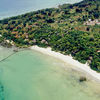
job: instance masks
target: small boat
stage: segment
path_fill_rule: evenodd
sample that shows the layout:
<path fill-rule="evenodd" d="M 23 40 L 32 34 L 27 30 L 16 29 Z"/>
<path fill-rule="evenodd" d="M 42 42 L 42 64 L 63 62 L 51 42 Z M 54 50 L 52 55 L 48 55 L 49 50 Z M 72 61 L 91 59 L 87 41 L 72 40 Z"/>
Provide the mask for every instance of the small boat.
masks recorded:
<path fill-rule="evenodd" d="M 18 52 L 18 49 L 15 49 L 12 51 L 17 52 Z"/>

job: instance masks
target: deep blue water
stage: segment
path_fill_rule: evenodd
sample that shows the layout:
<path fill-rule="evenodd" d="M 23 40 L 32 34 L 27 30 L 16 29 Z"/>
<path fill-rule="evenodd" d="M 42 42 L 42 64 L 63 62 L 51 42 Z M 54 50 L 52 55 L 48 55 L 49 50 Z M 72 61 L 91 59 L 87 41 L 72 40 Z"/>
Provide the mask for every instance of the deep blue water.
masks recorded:
<path fill-rule="evenodd" d="M 35 10 L 46 8 L 54 7 L 59 5 L 60 4 L 69 3 L 73 3 L 81 1 L 82 0 L 0 0 L 0 19 L 7 17 L 9 17 L 21 14 Z"/>

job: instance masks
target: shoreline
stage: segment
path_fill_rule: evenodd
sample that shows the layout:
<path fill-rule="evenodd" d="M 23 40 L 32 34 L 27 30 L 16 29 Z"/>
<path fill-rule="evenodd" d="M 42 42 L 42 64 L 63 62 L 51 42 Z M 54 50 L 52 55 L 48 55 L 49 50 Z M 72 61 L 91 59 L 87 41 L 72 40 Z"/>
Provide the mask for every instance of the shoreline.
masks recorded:
<path fill-rule="evenodd" d="M 81 1 L 73 2 L 63 2 L 57 3 L 53 6 L 46 7 L 36 8 L 29 8 L 28 10 L 24 9 L 23 8 L 21 12 L 20 12 L 16 10 L 17 11 L 12 11 L 13 13 L 10 12 L 7 14 L 7 11 L 6 13 L 4 12 L 5 13 L 0 13 L 0 20 L 8 19 L 12 17 L 15 17 L 23 15 L 29 13 L 40 10 L 54 8 L 58 8 L 59 5 L 68 4 L 72 4 L 77 3 L 82 1 L 84 0 L 79 0 Z M 9 14 L 9 13 L 10 13 L 10 17 Z M 31 9 L 31 10 L 30 11 L 30 9 Z"/>
<path fill-rule="evenodd" d="M 1 17 L 0 20 L 8 19 L 14 17 L 20 16 L 28 13 L 34 12 L 40 10 L 53 8 L 58 8 L 59 4 L 57 4 L 56 5 L 51 7 L 41 8 L 37 9 L 37 8 L 33 10 L 34 9 L 30 10 L 26 10 L 26 12 L 24 8 L 24 10 L 21 11 L 23 12 L 20 12 L 15 11 L 14 13 L 16 12 L 16 14 L 12 14 L 11 13 L 10 11 L 11 16 L 8 16 L 8 15 L 4 13 L 4 16 Z M 63 5 L 63 3 L 62 3 L 59 5 Z M 66 4 L 65 2 L 64 4 Z M 1 14 L 2 16 L 2 13 Z"/>
<path fill-rule="evenodd" d="M 96 79 L 95 80 L 100 82 L 100 73 L 98 73 L 90 68 L 87 64 L 83 64 L 78 61 L 73 59 L 71 56 L 65 55 L 62 54 L 58 52 L 52 51 L 50 47 L 46 48 L 44 48 L 36 46 L 31 46 L 30 49 L 33 50 L 37 51 L 42 53 L 56 58 L 68 64 L 75 66 L 75 68 L 76 70 L 81 72 L 85 72 L 86 74 L 87 75 L 92 77 L 92 79 Z"/>

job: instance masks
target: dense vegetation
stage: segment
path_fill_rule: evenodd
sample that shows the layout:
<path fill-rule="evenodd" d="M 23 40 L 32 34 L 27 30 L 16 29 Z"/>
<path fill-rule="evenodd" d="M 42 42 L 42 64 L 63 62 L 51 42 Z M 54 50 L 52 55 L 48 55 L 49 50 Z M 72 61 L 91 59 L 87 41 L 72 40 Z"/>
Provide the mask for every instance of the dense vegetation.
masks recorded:
<path fill-rule="evenodd" d="M 89 25 L 83 24 L 90 19 L 91 19 L 91 21 L 95 20 L 95 19 L 99 21 L 100 19 L 100 0 L 84 0 L 84 1 L 74 4 L 67 4 L 61 5 L 57 8 L 53 8 L 40 10 L 21 15 L 15 17 L 9 18 L 2 20 L 0 20 L 0 41 L 1 45 L 3 43 L 13 44 L 20 47 L 27 47 L 32 45 L 36 45 L 44 47 L 48 47 L 48 46 L 52 47 L 53 50 L 58 51 L 66 55 L 67 55 L 71 54 L 73 57 L 75 59 L 83 63 L 84 63 L 88 62 L 91 68 L 100 72 L 100 25 L 97 24 L 93 25 Z M 6 42 L 9 40 L 11 42 Z"/>

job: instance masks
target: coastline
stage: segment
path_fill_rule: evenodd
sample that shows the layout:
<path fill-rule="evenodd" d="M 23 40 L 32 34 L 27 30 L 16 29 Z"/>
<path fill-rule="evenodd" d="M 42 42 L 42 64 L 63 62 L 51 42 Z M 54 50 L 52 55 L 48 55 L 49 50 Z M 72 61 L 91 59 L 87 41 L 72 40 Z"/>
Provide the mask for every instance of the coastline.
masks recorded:
<path fill-rule="evenodd" d="M 76 1 L 78 0 L 73 1 L 75 0 L 71 1 L 65 1 L 54 3 L 52 7 L 52 4 L 51 4 L 47 6 L 47 4 L 43 6 L 39 7 L 41 6 L 37 7 L 39 6 L 35 7 L 34 8 L 32 4 L 31 8 L 30 5 L 27 9 L 23 8 L 20 12 L 19 10 L 20 9 L 18 9 L 14 11 L 13 10 L 5 12 L 0 13 L 0 20 L 8 19 L 9 18 L 18 16 L 26 14 L 32 12 L 44 9 L 54 8 L 58 8 L 59 5 L 68 4 L 72 4 L 77 3 L 82 1 L 83 0 Z"/>
<path fill-rule="evenodd" d="M 33 50 L 37 51 L 42 53 L 56 58 L 68 64 L 75 66 L 75 69 L 81 72 L 85 72 L 87 75 L 92 77 L 92 79 L 93 79 L 100 82 L 100 73 L 98 73 L 90 68 L 87 64 L 83 64 L 79 62 L 78 61 L 73 59 L 71 56 L 65 55 L 62 54 L 58 52 L 52 51 L 50 47 L 46 48 L 44 48 L 36 46 L 31 46 L 30 49 Z"/>

